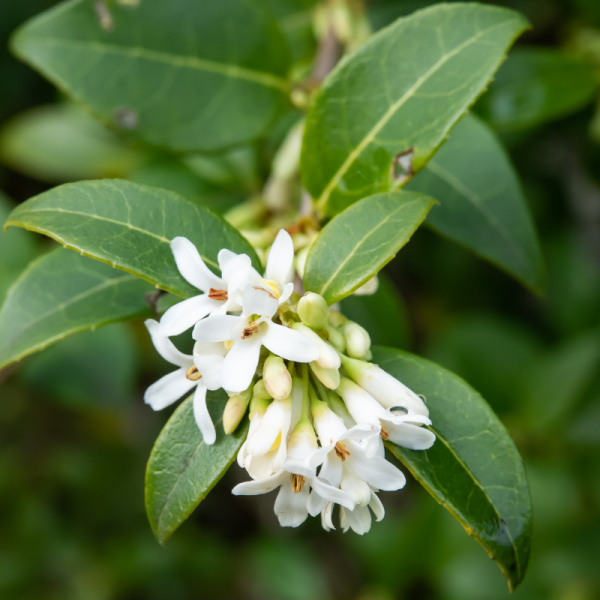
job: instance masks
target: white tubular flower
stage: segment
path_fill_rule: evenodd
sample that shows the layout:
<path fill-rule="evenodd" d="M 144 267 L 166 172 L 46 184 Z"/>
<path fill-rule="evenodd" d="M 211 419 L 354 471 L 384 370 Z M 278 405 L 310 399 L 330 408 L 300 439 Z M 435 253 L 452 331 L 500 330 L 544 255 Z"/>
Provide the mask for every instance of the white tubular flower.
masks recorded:
<path fill-rule="evenodd" d="M 316 476 L 316 469 L 323 457 L 322 449 L 318 448 L 313 428 L 308 421 L 300 421 L 293 433 L 288 446 L 288 458 L 283 465 L 282 471 L 268 478 L 256 481 L 245 482 L 237 485 L 231 492 L 236 495 L 256 495 L 266 493 L 280 487 L 274 508 L 281 526 L 288 527 L 297 527 L 305 521 L 309 513 L 308 506 L 308 501 L 311 490 L 328 501 L 342 505 L 350 510 L 355 507 L 349 495 L 325 482 Z"/>
<path fill-rule="evenodd" d="M 263 345 L 274 354 L 288 360 L 298 362 L 309 362 L 319 357 L 319 350 L 315 343 L 300 333 L 273 322 L 272 318 L 278 307 L 278 300 L 269 287 L 256 284 L 251 284 L 246 287 L 243 297 L 243 314 L 239 316 L 224 315 L 212 316 L 199 322 L 192 333 L 195 340 L 206 342 L 232 342 L 232 346 L 224 360 L 221 383 L 222 387 L 232 392 L 241 392 L 249 387 L 258 365 L 260 350 Z"/>
<path fill-rule="evenodd" d="M 237 458 L 238 465 L 242 468 L 245 468 L 245 463 L 248 455 L 247 448 L 248 440 L 259 427 L 271 401 L 270 399 L 260 398 L 253 397 L 250 406 L 250 413 L 249 417 L 250 423 L 248 435 L 244 443 L 241 447 L 238 453 Z"/>
<path fill-rule="evenodd" d="M 375 516 L 376 521 L 381 521 L 385 515 L 385 511 L 383 505 L 373 489 L 371 489 L 370 499 L 367 506 L 357 506 L 351 511 L 340 506 L 340 525 L 345 533 L 351 528 L 357 534 L 362 535 L 368 532 L 371 526 L 371 510 Z"/>
<path fill-rule="evenodd" d="M 301 323 L 294 323 L 292 326 L 294 330 L 313 340 L 319 349 L 319 356 L 315 361 L 322 369 L 339 369 L 341 365 L 341 360 L 339 355 L 335 349 L 320 337 L 320 336 L 307 326 Z"/>
<path fill-rule="evenodd" d="M 399 406 L 403 406 L 410 411 L 428 417 L 429 413 L 427 407 L 421 398 L 398 380 L 375 364 L 342 356 L 342 363 L 351 378 L 381 404 L 384 408 L 388 409 Z"/>
<path fill-rule="evenodd" d="M 268 407 L 257 428 L 248 436 L 243 457 L 243 465 L 253 479 L 264 479 L 279 471 L 287 455 L 287 438 L 290 426 L 292 414 L 292 401 L 289 397 L 282 400 L 274 400 Z"/>
<path fill-rule="evenodd" d="M 369 439 L 377 440 L 381 429 L 378 425 L 363 423 L 347 429 L 341 419 L 323 402 L 312 402 L 314 422 L 324 451 L 328 453 L 324 461 L 319 476 L 335 487 L 339 487 L 351 497 L 357 507 L 366 507 L 371 501 L 371 489 L 375 488 L 390 491 L 401 489 L 407 483 L 404 474 L 381 455 L 369 455 L 367 451 Z M 325 501 L 312 494 L 308 504 L 312 515 L 321 512 L 327 507 Z"/>
<path fill-rule="evenodd" d="M 335 391 L 342 397 L 351 416 L 358 423 L 370 423 L 374 425 L 381 425 L 381 436 L 384 440 L 388 439 L 398 445 L 415 450 L 424 450 L 430 448 L 436 440 L 435 435 L 429 430 L 414 424 L 414 423 L 430 425 L 431 421 L 423 415 L 411 412 L 404 414 L 397 414 L 385 409 L 366 391 L 361 387 L 348 379 L 342 378 L 340 385 Z M 368 446 L 368 454 L 372 456 L 376 451 L 379 444 L 374 445 L 370 439 Z"/>
<path fill-rule="evenodd" d="M 324 369 L 318 365 L 316 361 L 310 363 L 310 367 L 312 371 L 322 384 L 329 389 L 334 390 L 339 386 L 340 382 L 340 373 L 338 369 Z"/>
<path fill-rule="evenodd" d="M 238 311 L 242 309 L 237 300 L 246 284 L 261 280 L 259 273 L 252 267 L 250 258 L 244 254 L 238 255 L 228 250 L 224 249 L 219 252 L 218 259 L 222 277 L 218 277 L 206 266 L 197 249 L 187 238 L 177 237 L 171 241 L 171 248 L 178 268 L 181 274 L 190 284 L 204 293 L 178 303 L 165 312 L 160 321 L 161 331 L 165 337 L 177 335 L 187 330 L 209 314 L 224 314 L 229 311 Z"/>
<path fill-rule="evenodd" d="M 194 388 L 196 388 L 193 404 L 193 410 L 196 422 L 206 444 L 213 444 L 217 438 L 215 428 L 206 406 L 206 390 L 215 390 L 220 387 L 221 371 L 226 350 L 223 344 L 216 344 L 207 343 L 195 345 L 193 357 L 179 351 L 170 340 L 162 335 L 159 323 L 149 318 L 145 323 L 156 349 L 163 358 L 180 368 L 158 380 L 147 389 L 144 396 L 144 401 L 155 411 L 160 410 L 172 404 Z"/>

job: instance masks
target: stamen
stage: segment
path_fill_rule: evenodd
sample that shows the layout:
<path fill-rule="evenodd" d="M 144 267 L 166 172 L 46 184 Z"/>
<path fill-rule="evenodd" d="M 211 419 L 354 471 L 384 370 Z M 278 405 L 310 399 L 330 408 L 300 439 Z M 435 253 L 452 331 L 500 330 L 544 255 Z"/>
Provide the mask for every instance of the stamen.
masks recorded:
<path fill-rule="evenodd" d="M 341 461 L 344 462 L 348 456 L 352 455 L 351 454 L 350 452 L 347 448 L 343 443 L 338 441 L 335 445 L 334 449 L 336 454 Z"/>
<path fill-rule="evenodd" d="M 383 439 L 384 440 L 388 440 L 390 436 L 389 437 L 389 433 L 385 427 L 385 426 L 382 425 L 380 434 Z"/>
<path fill-rule="evenodd" d="M 290 474 L 291 483 L 294 494 L 296 494 L 302 491 L 306 478 L 303 476 L 295 474 Z"/>
<path fill-rule="evenodd" d="M 243 331 L 241 337 L 241 339 L 247 339 L 249 338 L 257 332 L 261 324 L 255 321 L 251 321 L 248 325 Z"/>
<path fill-rule="evenodd" d="M 228 300 L 228 291 L 219 289 L 210 288 L 208 296 L 211 299 L 219 300 L 220 301 L 224 301 Z"/>
<path fill-rule="evenodd" d="M 186 373 L 186 378 L 191 381 L 198 381 L 202 376 L 198 370 L 196 366 L 191 366 Z"/>

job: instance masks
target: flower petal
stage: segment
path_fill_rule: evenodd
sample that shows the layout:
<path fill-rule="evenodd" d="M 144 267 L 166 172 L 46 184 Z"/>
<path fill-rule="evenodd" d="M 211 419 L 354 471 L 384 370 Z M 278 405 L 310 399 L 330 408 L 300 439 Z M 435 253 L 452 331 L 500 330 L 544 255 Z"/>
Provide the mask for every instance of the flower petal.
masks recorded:
<path fill-rule="evenodd" d="M 335 528 L 333 524 L 332 519 L 333 508 L 334 504 L 330 502 L 326 505 L 325 509 L 321 512 L 321 518 L 322 526 L 325 531 L 329 531 Z"/>
<path fill-rule="evenodd" d="M 268 407 L 259 427 L 248 441 L 247 449 L 248 453 L 254 456 L 261 456 L 268 452 L 276 441 L 279 435 L 283 433 L 280 443 L 285 443 L 291 418 L 291 399 L 287 398 L 282 400 L 274 400 Z"/>
<path fill-rule="evenodd" d="M 359 453 L 353 453 L 350 458 L 351 466 L 354 472 L 371 486 L 387 491 L 394 491 L 402 488 L 406 483 L 406 479 L 403 473 L 399 469 L 384 458 L 377 456 L 368 459 Z"/>
<path fill-rule="evenodd" d="M 162 335 L 168 337 L 178 335 L 189 329 L 206 316 L 212 311 L 218 308 L 223 303 L 216 300 L 211 299 L 206 295 L 199 295 L 183 301 L 171 307 L 165 312 L 160 321 L 160 328 Z"/>
<path fill-rule="evenodd" d="M 224 249 L 220 250 L 218 254 L 218 259 L 219 267 L 222 272 L 224 271 L 231 260 L 238 256 L 237 254 L 229 250 L 224 248 Z"/>
<path fill-rule="evenodd" d="M 263 317 L 271 318 L 275 313 L 279 305 L 278 299 L 268 287 L 258 284 L 248 284 L 244 290 L 242 303 L 244 315 L 248 316 L 256 314 Z"/>
<path fill-rule="evenodd" d="M 385 514 L 385 510 L 383 505 L 381 501 L 374 491 L 373 493 L 372 491 L 371 500 L 369 503 L 369 507 L 373 512 L 376 518 L 376 521 L 380 521 L 384 518 Z"/>
<path fill-rule="evenodd" d="M 371 515 L 369 510 L 366 506 L 364 507 L 357 506 L 353 511 L 347 511 L 345 514 L 349 525 L 355 533 L 362 535 L 368 532 L 371 526 Z"/>
<path fill-rule="evenodd" d="M 285 230 L 281 229 L 278 234 L 270 250 L 265 274 L 265 278 L 273 280 L 278 283 L 281 290 L 284 286 L 288 282 L 294 258 L 294 250 L 292 238 Z"/>
<path fill-rule="evenodd" d="M 194 244 L 184 237 L 176 237 L 171 242 L 171 247 L 178 269 L 183 277 L 193 286 L 205 292 L 209 291 L 211 287 L 217 289 L 223 289 L 225 286 L 221 278 L 212 273 L 205 264 Z"/>
<path fill-rule="evenodd" d="M 294 291 L 294 282 L 289 282 L 291 283 L 287 283 L 283 289 L 279 298 L 279 304 L 282 304 L 289 299 L 289 298 Z"/>
<path fill-rule="evenodd" d="M 201 382 L 198 383 L 193 402 L 193 411 L 195 419 L 203 438 L 204 442 L 208 445 L 214 444 L 216 437 L 216 431 L 206 405 L 206 394 L 207 388 Z"/>
<path fill-rule="evenodd" d="M 223 366 L 221 378 L 221 384 L 223 388 L 231 392 L 241 392 L 247 389 L 251 383 L 257 368 L 260 355 L 261 341 L 259 337 L 255 335 L 248 339 L 244 340 L 239 339 L 235 340 L 233 345 L 226 357 Z"/>
<path fill-rule="evenodd" d="M 184 367 L 187 369 L 193 365 L 192 357 L 184 354 L 177 349 L 169 339 L 162 334 L 160 324 L 156 321 L 152 319 L 146 319 L 145 325 L 150 334 L 153 344 L 160 355 L 167 361 L 179 367 Z"/>
<path fill-rule="evenodd" d="M 302 490 L 295 494 L 292 488 L 288 473 L 288 480 L 282 484 L 274 505 L 274 511 L 279 520 L 281 526 L 286 527 L 296 527 L 302 524 L 306 519 L 308 515 L 308 511 L 307 506 L 310 489 L 309 485 L 305 484 Z"/>
<path fill-rule="evenodd" d="M 278 487 L 287 480 L 287 485 L 291 485 L 289 482 L 289 476 L 283 471 L 265 479 L 244 482 L 237 485 L 233 488 L 232 493 L 235 495 L 258 495 L 270 492 Z"/>
<path fill-rule="evenodd" d="M 194 387 L 196 383 L 186 378 L 186 369 L 182 368 L 166 375 L 150 386 L 146 391 L 144 395 L 144 400 L 146 404 L 150 405 L 153 410 L 158 411 L 170 405 L 181 398 Z"/>
<path fill-rule="evenodd" d="M 222 342 L 232 340 L 235 336 L 236 329 L 241 325 L 241 321 L 240 317 L 229 315 L 217 315 L 201 320 L 195 327 L 192 336 L 195 340 L 206 342 Z"/>
<path fill-rule="evenodd" d="M 269 326 L 263 341 L 266 348 L 275 354 L 285 359 L 297 362 L 310 362 L 317 359 L 319 355 L 319 349 L 314 342 L 305 336 L 295 331 L 283 326 L 270 322 Z"/>
<path fill-rule="evenodd" d="M 322 497 L 329 501 L 345 507 L 351 510 L 354 508 L 355 504 L 353 500 L 349 494 L 322 481 L 319 477 L 315 477 L 311 482 L 314 491 L 315 491 Z"/>
<path fill-rule="evenodd" d="M 334 452 L 330 452 L 323 464 L 323 465 L 319 473 L 319 478 L 326 481 L 334 487 L 339 487 L 341 482 L 343 469 L 343 465 L 342 461 L 338 459 Z"/>
<path fill-rule="evenodd" d="M 328 504 L 328 502 L 314 490 L 312 490 L 309 496 L 307 507 L 308 513 L 313 517 L 320 513 L 325 509 Z"/>
<path fill-rule="evenodd" d="M 223 356 L 217 355 L 202 355 L 198 356 L 194 356 L 194 363 L 198 370 L 202 376 L 202 384 L 209 390 L 218 390 L 221 386 L 221 381 L 222 367 L 225 360 Z"/>
<path fill-rule="evenodd" d="M 436 440 L 436 436 L 430 430 L 421 427 L 405 423 L 403 424 L 386 424 L 386 428 L 389 434 L 389 440 L 398 445 L 415 450 L 425 450 L 431 447 Z"/>
<path fill-rule="evenodd" d="M 249 256 L 242 254 L 231 259 L 223 269 L 222 277 L 226 281 L 228 292 L 230 296 L 236 292 L 244 289 L 247 284 L 260 281 L 260 276 L 252 266 Z"/>

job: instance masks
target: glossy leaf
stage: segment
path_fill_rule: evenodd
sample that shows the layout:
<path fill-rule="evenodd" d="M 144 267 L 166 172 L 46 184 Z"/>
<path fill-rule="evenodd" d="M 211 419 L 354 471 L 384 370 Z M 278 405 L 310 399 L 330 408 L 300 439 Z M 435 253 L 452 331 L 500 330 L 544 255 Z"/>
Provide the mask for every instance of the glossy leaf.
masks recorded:
<path fill-rule="evenodd" d="M 458 3 L 436 5 L 399 20 L 375 35 L 342 61 L 326 80 L 308 114 L 302 157 L 303 182 L 322 210 L 329 214 L 335 214 L 363 197 L 395 188 L 413 173 L 421 170 L 447 136 L 450 130 L 484 89 L 501 62 L 508 47 L 527 26 L 526 20 L 515 12 L 500 7 Z M 404 156 L 404 172 L 398 170 L 399 156 Z"/>
<path fill-rule="evenodd" d="M 69 181 L 110 177 L 125 177 L 141 163 L 142 155 L 126 146 L 118 138 L 76 107 L 68 104 L 40 106 L 20 114 L 4 126 L 0 139 L 0 153 L 2 161 L 15 170 L 34 178 L 53 183 L 63 183 Z"/>
<path fill-rule="evenodd" d="M 112 322 L 124 320 L 149 313 L 149 308 L 144 299 L 145 293 L 153 287 L 135 277 L 83 256 L 61 249 L 57 249 L 33 261 L 12 286 L 0 311 L 0 368 L 42 349 L 72 333 L 101 326 Z"/>
<path fill-rule="evenodd" d="M 477 111 L 499 131 L 512 131 L 535 126 L 564 116 L 576 111 L 591 102 L 598 87 L 598 83 L 594 66 L 582 59 L 557 50 L 542 48 L 524 48 L 513 51 L 478 104 Z"/>
<path fill-rule="evenodd" d="M 229 468 L 247 435 L 248 421 L 244 420 L 233 434 L 225 435 L 221 422 L 224 408 L 228 398 L 223 390 L 207 393 L 207 405 L 217 431 L 217 439 L 213 445 L 205 445 L 193 415 L 193 395 L 186 399 L 173 414 L 155 442 L 147 467 L 145 493 L 148 518 L 158 540 L 163 544 L 200 503 Z"/>
<path fill-rule="evenodd" d="M 98 16 L 94 0 L 71 0 L 33 19 L 18 31 L 12 42 L 13 51 L 77 100 L 87 105 L 102 121 L 146 142 L 179 151 L 214 151 L 261 136 L 287 104 L 288 83 L 285 79 L 290 61 L 287 44 L 272 14 L 259 3 L 248 0 L 144 0 L 135 7 L 111 3 L 103 19 Z"/>
<path fill-rule="evenodd" d="M 537 234 L 518 178 L 505 151 L 489 127 L 472 115 L 467 115 L 451 134 L 450 138 L 430 161 L 425 169 L 407 184 L 406 189 L 422 192 L 439 200 L 439 205 L 434 207 L 427 218 L 426 224 L 436 231 L 493 263 L 537 292 L 543 291 L 545 283 L 545 271 Z"/>
<path fill-rule="evenodd" d="M 432 448 L 426 451 L 409 450 L 390 443 L 388 447 L 402 462 L 433 497 L 447 509 L 484 548 L 499 565 L 512 591 L 521 582 L 525 574 L 529 557 L 532 513 L 531 500 L 525 471 L 519 453 L 505 428 L 481 396 L 460 378 L 436 364 L 405 352 L 389 348 L 375 347 L 373 353 L 375 362 L 417 393 L 425 396 L 437 439 Z"/>
<path fill-rule="evenodd" d="M 321 232 L 309 252 L 304 275 L 305 290 L 321 294 L 330 305 L 349 295 L 374 275 L 391 260 L 402 246 L 407 243 L 413 233 L 424 219 L 434 202 L 431 198 L 416 192 L 397 191 L 365 198 L 331 220 Z"/>
<path fill-rule="evenodd" d="M 371 295 L 359 295 L 353 294 L 343 299 L 340 303 L 340 310 L 347 317 L 361 325 L 368 331 L 373 344 L 384 345 L 402 348 L 409 347 L 409 331 L 408 318 L 403 299 L 392 280 L 382 272 L 378 274 L 379 284 L 376 292 Z"/>
<path fill-rule="evenodd" d="M 170 247 L 170 241 L 177 236 L 184 236 L 194 243 L 209 267 L 218 268 L 217 255 L 223 247 L 238 253 L 247 253 L 253 260 L 256 267 L 261 266 L 251 246 L 235 229 L 211 211 L 169 191 L 117 180 L 103 180 L 67 184 L 46 192 L 23 203 L 13 211 L 6 225 L 16 225 L 48 235 L 66 246 L 147 280 L 159 287 L 184 297 L 197 294 L 197 290 L 184 280 L 177 269 Z"/>

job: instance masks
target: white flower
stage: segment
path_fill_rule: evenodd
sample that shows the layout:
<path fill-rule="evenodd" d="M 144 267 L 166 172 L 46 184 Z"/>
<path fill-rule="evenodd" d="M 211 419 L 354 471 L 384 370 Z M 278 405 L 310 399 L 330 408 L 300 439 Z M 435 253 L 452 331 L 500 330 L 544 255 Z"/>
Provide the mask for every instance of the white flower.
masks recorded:
<path fill-rule="evenodd" d="M 178 303 L 165 312 L 160 321 L 161 331 L 165 337 L 177 335 L 187 330 L 209 314 L 224 314 L 229 311 L 238 311 L 242 309 L 238 302 L 239 296 L 248 283 L 260 281 L 261 277 L 252 266 L 250 258 L 244 254 L 238 255 L 226 249 L 220 251 L 218 257 L 219 266 L 223 277 L 218 277 L 206 266 L 197 249 L 189 240 L 183 237 L 176 237 L 171 242 L 171 248 L 178 268 L 181 274 L 190 284 L 204 293 Z"/>
<path fill-rule="evenodd" d="M 288 458 L 283 465 L 282 471 L 268 478 L 256 481 L 251 481 L 238 484 L 231 492 L 236 495 L 254 495 L 266 493 L 281 487 L 275 502 L 275 512 L 282 526 L 296 527 L 305 521 L 309 513 L 308 506 L 308 501 L 311 490 L 328 501 L 337 503 L 351 510 L 355 506 L 349 495 L 325 482 L 316 476 L 316 468 L 324 455 L 317 446 L 317 441 L 311 425 L 306 421 L 300 421 L 293 434 L 288 445 Z M 314 516 L 319 513 L 310 512 Z"/>
<path fill-rule="evenodd" d="M 246 287 L 243 297 L 243 314 L 239 316 L 226 315 L 212 316 L 199 322 L 192 333 L 195 340 L 207 342 L 233 342 L 223 365 L 221 384 L 224 388 L 233 392 L 244 391 L 250 384 L 258 365 L 261 346 L 264 346 L 274 354 L 288 360 L 298 362 L 309 362 L 319 357 L 319 351 L 315 343 L 304 335 L 273 322 L 272 318 L 279 305 L 278 300 L 269 287 L 257 284 L 251 284 Z"/>
<path fill-rule="evenodd" d="M 291 282 L 293 275 L 294 249 L 292 238 L 285 230 L 281 229 L 278 234 L 269 252 L 265 274 L 262 282 L 270 288 L 279 300 L 279 305 L 287 300 L 293 292 L 295 285 Z"/>
<path fill-rule="evenodd" d="M 343 356 L 342 361 L 344 367 L 352 379 L 381 404 L 384 408 L 388 409 L 398 406 L 402 406 L 411 411 L 428 417 L 429 411 L 421 398 L 406 386 L 377 365 Z"/>
<path fill-rule="evenodd" d="M 383 445 L 379 443 L 376 455 L 370 455 L 367 451 L 367 441 L 373 438 L 378 441 L 380 427 L 373 424 L 363 423 L 347 429 L 342 420 L 323 402 L 313 402 L 313 417 L 323 452 L 328 452 L 318 476 L 335 487 L 339 487 L 351 497 L 357 507 L 365 507 L 372 501 L 372 488 L 394 491 L 404 487 L 406 480 L 404 475 L 400 470 L 385 459 Z M 311 494 L 309 501 L 309 510 L 315 514 L 323 511 L 326 507 L 325 501 Z"/>
<path fill-rule="evenodd" d="M 280 470 L 286 458 L 287 438 L 292 416 L 292 399 L 288 398 L 279 400 L 275 400 L 270 404 L 254 430 L 249 434 L 244 446 L 244 450 L 238 458 L 238 463 L 245 468 L 253 479 L 264 479 L 271 476 Z"/>
<path fill-rule="evenodd" d="M 357 534 L 362 535 L 370 530 L 371 524 L 371 511 L 375 514 L 376 521 L 380 521 L 384 518 L 385 514 L 384 508 L 374 489 L 371 489 L 370 500 L 366 506 L 357 506 L 351 511 L 340 506 L 340 525 L 345 533 L 350 527 Z"/>
<path fill-rule="evenodd" d="M 410 411 L 405 414 L 397 414 L 385 409 L 366 391 L 361 387 L 348 379 L 342 378 L 340 385 L 336 391 L 342 397 L 351 416 L 358 423 L 370 423 L 374 425 L 381 425 L 381 437 L 385 439 L 404 447 L 416 450 L 422 450 L 430 448 L 436 439 L 434 433 L 413 423 L 430 425 L 431 421 L 427 417 Z M 371 456 L 380 444 L 374 445 L 370 439 L 368 451 Z"/>
<path fill-rule="evenodd" d="M 220 388 L 221 370 L 226 350 L 223 344 L 200 343 L 195 345 L 193 357 L 179 351 L 170 340 L 162 335 L 159 323 L 149 318 L 145 323 L 156 349 L 163 358 L 179 368 L 158 380 L 147 389 L 144 396 L 145 402 L 151 406 L 153 410 L 158 411 L 170 405 L 195 388 L 193 407 L 194 416 L 206 444 L 214 444 L 216 437 L 216 432 L 206 405 L 206 391 Z"/>

